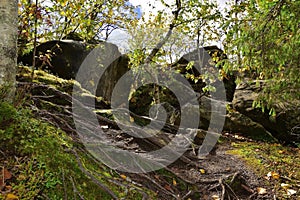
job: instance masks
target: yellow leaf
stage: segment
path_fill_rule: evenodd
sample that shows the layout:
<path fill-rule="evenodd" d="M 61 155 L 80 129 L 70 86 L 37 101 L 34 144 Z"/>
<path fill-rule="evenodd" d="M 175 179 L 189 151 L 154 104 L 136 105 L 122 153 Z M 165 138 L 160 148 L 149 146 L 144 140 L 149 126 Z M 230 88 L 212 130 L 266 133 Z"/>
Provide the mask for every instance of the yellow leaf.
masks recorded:
<path fill-rule="evenodd" d="M 278 173 L 274 172 L 271 173 L 271 174 L 274 179 L 279 179 L 280 175 Z"/>
<path fill-rule="evenodd" d="M 7 195 L 5 199 L 6 200 L 18 200 L 19 198 L 15 195 L 10 193 L 8 194 Z"/>
<path fill-rule="evenodd" d="M 127 176 L 123 174 L 119 175 L 122 177 L 120 178 L 126 179 L 127 177 Z"/>
<path fill-rule="evenodd" d="M 21 174 L 17 177 L 19 178 L 17 179 L 21 181 L 26 179 L 26 176 Z"/>
<path fill-rule="evenodd" d="M 174 178 L 173 180 L 173 185 L 176 186 L 177 184 L 176 180 Z"/>
<path fill-rule="evenodd" d="M 274 179 L 279 179 L 280 175 L 278 173 L 274 172 L 269 172 L 267 175 L 268 178 L 272 178 L 271 177 Z"/>
<path fill-rule="evenodd" d="M 130 122 L 134 123 L 132 122 L 134 122 L 134 118 L 130 116 Z"/>
<path fill-rule="evenodd" d="M 283 150 L 279 150 L 278 152 L 279 154 L 283 154 L 285 152 Z"/>
<path fill-rule="evenodd" d="M 281 183 L 281 187 L 285 189 L 287 189 L 291 186 L 290 185 L 285 183 Z"/>
<path fill-rule="evenodd" d="M 267 192 L 267 190 L 265 188 L 259 187 L 257 189 L 258 194 L 266 194 Z"/>
<path fill-rule="evenodd" d="M 93 80 L 90 80 L 89 83 L 93 86 L 95 86 L 95 84 Z"/>
<path fill-rule="evenodd" d="M 201 174 L 205 174 L 206 173 L 204 169 L 199 169 L 199 170 Z"/>
<path fill-rule="evenodd" d="M 184 31 L 189 31 L 191 29 L 188 27 L 184 27 L 184 29 L 183 27 Z"/>
<path fill-rule="evenodd" d="M 220 197 L 217 195 L 212 195 L 212 199 L 215 200 L 220 200 Z"/>

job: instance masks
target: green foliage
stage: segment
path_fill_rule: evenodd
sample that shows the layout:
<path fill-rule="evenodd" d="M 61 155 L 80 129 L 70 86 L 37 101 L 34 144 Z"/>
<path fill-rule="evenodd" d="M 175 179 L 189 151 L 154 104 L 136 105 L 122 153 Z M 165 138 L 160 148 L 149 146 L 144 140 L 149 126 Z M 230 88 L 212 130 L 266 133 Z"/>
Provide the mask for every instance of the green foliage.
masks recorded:
<path fill-rule="evenodd" d="M 29 0 L 19 0 L 19 54 L 25 53 L 32 49 L 35 35 L 35 23 L 37 26 L 37 36 L 38 42 L 42 42 L 55 39 L 61 39 L 69 34 L 77 33 L 78 36 L 83 40 L 91 42 L 101 39 L 106 39 L 112 31 L 118 28 L 122 28 L 125 22 L 133 19 L 137 15 L 134 11 L 134 7 L 125 0 L 112 1 L 96 0 L 89 1 L 81 0 L 40 0 L 37 6 Z"/>
<path fill-rule="evenodd" d="M 227 53 L 233 56 L 233 62 L 226 64 L 239 72 L 248 74 L 253 78 L 263 80 L 268 80 L 264 86 L 262 94 L 259 98 L 256 106 L 261 105 L 261 107 L 273 105 L 279 101 L 286 101 L 291 102 L 295 99 L 300 99 L 299 93 L 300 81 L 298 75 L 300 68 L 300 53 L 298 50 L 300 47 L 299 16 L 300 10 L 300 2 L 292 0 L 285 1 L 277 0 L 272 1 L 246 1 L 232 6 L 226 17 L 226 21 L 223 28 L 228 31 L 225 45 Z M 274 114 L 272 111 L 270 114 Z"/>
<path fill-rule="evenodd" d="M 216 4 L 209 0 L 201 1 L 189 0 L 187 1 L 173 1 L 169 4 L 164 1 L 159 1 L 166 6 L 164 10 L 158 11 L 157 15 L 150 13 L 149 16 L 144 16 L 138 21 L 131 21 L 126 25 L 129 35 L 131 36 L 129 40 L 129 50 L 130 66 L 137 75 L 135 77 L 148 77 L 146 76 L 139 76 L 140 71 L 140 67 L 145 67 L 147 71 L 158 66 L 162 68 L 162 72 L 168 77 L 168 71 L 170 68 L 170 63 L 173 63 L 177 60 L 184 54 L 208 44 L 213 40 L 219 40 L 220 36 L 218 27 L 220 26 L 221 15 Z M 200 79 L 207 80 L 212 84 L 217 77 L 213 77 L 209 74 L 205 74 L 201 77 L 190 73 L 185 73 L 186 78 L 197 83 Z M 153 97 L 153 103 L 159 102 L 158 92 L 156 92 Z M 187 65 L 187 71 L 194 66 L 192 62 Z M 211 90 L 215 89 L 211 86 L 206 88 L 206 90 Z M 162 94 L 165 92 L 161 91 L 160 92 Z M 147 64 L 146 68 L 144 64 Z M 154 78 L 152 81 L 155 82 Z"/>
<path fill-rule="evenodd" d="M 276 173 L 281 178 L 275 180 L 271 177 L 268 183 L 269 185 L 273 185 L 274 191 L 279 199 L 294 199 L 290 196 L 288 196 L 286 191 L 282 184 L 288 184 L 292 189 L 293 187 L 297 188 L 298 181 L 300 177 L 300 171 L 298 170 L 300 166 L 300 158 L 299 149 L 283 146 L 279 144 L 266 143 L 244 142 L 235 142 L 231 144 L 234 149 L 229 151 L 228 153 L 237 155 L 243 158 L 247 163 L 247 164 L 255 169 L 257 174 L 262 177 L 267 177 L 267 174 L 272 173 Z"/>

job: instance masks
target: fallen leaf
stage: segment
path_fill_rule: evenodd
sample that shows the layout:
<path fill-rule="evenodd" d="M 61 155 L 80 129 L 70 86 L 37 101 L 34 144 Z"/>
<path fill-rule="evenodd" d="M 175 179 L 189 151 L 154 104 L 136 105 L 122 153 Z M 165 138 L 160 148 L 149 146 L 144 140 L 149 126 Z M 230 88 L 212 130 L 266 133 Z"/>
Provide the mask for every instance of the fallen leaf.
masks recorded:
<path fill-rule="evenodd" d="M 224 170 L 228 172 L 231 171 L 231 168 L 229 167 Z"/>
<path fill-rule="evenodd" d="M 276 172 L 269 172 L 267 175 L 268 178 L 272 178 L 271 177 L 274 179 L 279 179 L 280 175 Z"/>
<path fill-rule="evenodd" d="M 171 187 L 169 185 L 165 185 L 164 188 L 169 191 L 172 191 Z"/>
<path fill-rule="evenodd" d="M 90 86 L 95 86 L 95 82 L 92 80 L 91 80 L 88 82 L 92 85 Z"/>
<path fill-rule="evenodd" d="M 134 118 L 130 116 L 130 122 L 133 123 L 134 122 Z"/>
<path fill-rule="evenodd" d="M 285 189 L 288 189 L 290 186 L 290 184 L 282 183 L 281 182 L 281 187 Z"/>
<path fill-rule="evenodd" d="M 279 150 L 278 152 L 279 154 L 283 154 L 285 152 L 283 150 Z"/>
<path fill-rule="evenodd" d="M 3 167 L 0 174 L 0 187 L 6 186 L 5 185 L 5 181 L 12 178 L 12 175 L 11 174 L 7 169 Z"/>
<path fill-rule="evenodd" d="M 274 172 L 271 173 L 271 174 L 274 179 L 279 179 L 280 175 L 278 173 Z"/>
<path fill-rule="evenodd" d="M 212 199 L 215 200 L 220 200 L 220 197 L 217 195 L 212 195 Z"/>
<path fill-rule="evenodd" d="M 292 189 L 287 189 L 287 193 L 289 196 L 293 195 L 297 193 L 298 192 Z"/>
<path fill-rule="evenodd" d="M 130 98 L 132 99 L 130 100 L 132 103 L 136 103 L 137 99 L 136 101 L 136 98 L 132 97 L 134 98 Z"/>
<path fill-rule="evenodd" d="M 259 187 L 257 189 L 258 194 L 262 194 L 260 195 L 265 194 L 267 193 L 267 190 L 265 188 Z"/>
<path fill-rule="evenodd" d="M 7 191 L 12 189 L 12 186 L 7 185 L 6 187 L 5 185 L 5 190 Z"/>
<path fill-rule="evenodd" d="M 205 174 L 206 173 L 204 169 L 199 169 L 199 170 L 201 174 Z"/>
<path fill-rule="evenodd" d="M 119 176 L 124 179 L 128 178 L 127 177 L 126 175 L 122 174 Z"/>
<path fill-rule="evenodd" d="M 19 181 L 20 179 L 21 181 L 26 179 L 26 176 L 22 174 L 21 173 L 18 177 Z"/>
<path fill-rule="evenodd" d="M 238 139 L 242 138 L 238 135 L 234 135 L 234 138 Z"/>
<path fill-rule="evenodd" d="M 5 168 L 3 168 L 3 179 L 6 180 L 13 178 L 12 177 L 11 173 Z"/>
<path fill-rule="evenodd" d="M 173 180 L 173 185 L 176 186 L 177 184 L 176 180 L 174 178 Z"/>
<path fill-rule="evenodd" d="M 16 195 L 9 193 L 8 195 L 7 193 L 5 200 L 18 200 L 19 199 Z"/>

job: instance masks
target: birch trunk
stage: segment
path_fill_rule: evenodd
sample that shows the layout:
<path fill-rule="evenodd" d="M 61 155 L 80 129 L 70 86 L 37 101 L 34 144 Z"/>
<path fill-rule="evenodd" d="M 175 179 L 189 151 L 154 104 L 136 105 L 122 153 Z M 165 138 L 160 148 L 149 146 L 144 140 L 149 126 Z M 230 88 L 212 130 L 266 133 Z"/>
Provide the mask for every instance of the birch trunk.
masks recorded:
<path fill-rule="evenodd" d="M 4 98 L 7 100 L 12 101 L 14 96 L 15 90 L 16 77 L 17 57 L 17 31 L 18 9 L 18 0 L 0 0 L 0 88 L 4 89 L 6 93 Z"/>

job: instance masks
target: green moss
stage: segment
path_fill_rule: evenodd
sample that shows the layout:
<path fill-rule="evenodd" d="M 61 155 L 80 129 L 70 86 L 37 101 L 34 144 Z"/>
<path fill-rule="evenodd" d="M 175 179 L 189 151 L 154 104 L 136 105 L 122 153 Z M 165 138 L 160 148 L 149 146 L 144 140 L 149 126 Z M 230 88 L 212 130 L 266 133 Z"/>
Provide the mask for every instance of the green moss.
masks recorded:
<path fill-rule="evenodd" d="M 47 197 L 50 199 L 63 199 L 67 197 L 71 199 L 79 198 L 79 194 L 86 199 L 111 199 L 110 195 L 99 187 L 89 176 L 83 172 L 78 163 L 79 160 L 82 164 L 82 167 L 96 178 L 100 182 L 114 192 L 119 198 L 132 199 L 142 199 L 136 186 L 129 182 L 121 178 L 118 174 L 101 163 L 95 160 L 83 149 L 81 144 L 73 141 L 65 132 L 37 119 L 32 115 L 30 110 L 22 108 L 17 109 L 8 103 L 0 102 L 0 150 L 6 155 L 5 166 L 15 176 L 6 183 L 12 186 L 12 193 L 16 195 L 21 199 L 44 199 Z M 113 181 L 121 181 L 125 186 L 120 186 Z M 78 158 L 73 152 L 74 150 L 78 151 Z M 145 191 L 152 196 L 154 195 L 149 191 Z M 6 198 L 0 194 L 0 199 Z M 131 186 L 129 190 L 127 184 Z"/>
<path fill-rule="evenodd" d="M 90 98 L 95 99 L 96 104 L 103 105 L 107 107 L 108 103 L 101 97 L 97 97 L 87 90 L 81 87 L 80 83 L 74 80 L 67 80 L 60 78 L 41 70 L 35 70 L 34 72 L 33 81 L 32 78 L 32 69 L 28 67 L 24 66 L 19 66 L 18 69 L 17 79 L 22 82 L 33 82 L 39 84 L 47 85 L 48 87 L 52 87 L 53 89 L 58 90 L 63 93 L 68 93 L 66 94 L 72 95 L 73 93 L 73 89 L 79 93 L 74 95 L 76 95 L 80 98 L 84 98 L 88 99 Z M 53 98 L 55 103 L 61 105 L 66 105 L 70 103 L 63 98 L 57 97 Z M 50 96 L 54 96 L 57 94 L 53 94 L 53 91 L 49 90 L 45 90 L 42 94 Z M 39 87 L 36 89 L 30 92 L 35 95 L 36 94 L 40 95 L 41 92 Z"/>
<path fill-rule="evenodd" d="M 268 182 L 275 185 L 273 187 L 277 188 L 281 188 L 280 183 L 288 183 L 291 185 L 297 185 L 300 178 L 300 154 L 299 148 L 294 148 L 280 145 L 282 144 L 270 143 L 242 142 L 241 142 L 237 143 L 231 143 L 234 148 L 233 150 L 228 151 L 228 153 L 236 155 L 244 159 L 248 166 L 256 171 L 257 175 L 261 177 L 265 177 L 269 172 L 273 172 L 278 173 L 280 177 L 287 177 L 282 179 L 272 181 Z M 277 195 L 285 195 L 284 190 L 283 193 Z"/>

